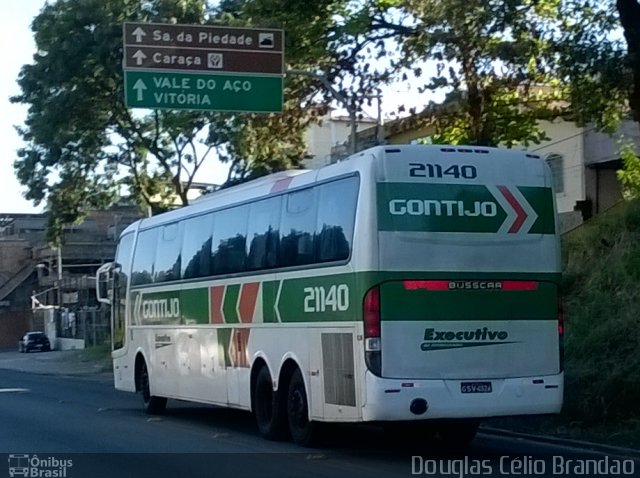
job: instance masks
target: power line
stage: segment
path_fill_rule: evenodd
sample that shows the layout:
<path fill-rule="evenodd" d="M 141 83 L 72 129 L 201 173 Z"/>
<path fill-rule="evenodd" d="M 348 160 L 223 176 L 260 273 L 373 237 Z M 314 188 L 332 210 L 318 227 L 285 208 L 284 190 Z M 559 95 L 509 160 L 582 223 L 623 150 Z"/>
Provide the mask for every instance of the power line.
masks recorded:
<path fill-rule="evenodd" d="M 535 149 L 530 150 L 531 152 L 535 152 L 542 149 L 555 145 L 576 137 L 581 136 L 585 134 L 594 130 L 595 129 L 594 127 L 590 127 L 580 132 L 555 141 L 544 145 L 539 147 Z"/>

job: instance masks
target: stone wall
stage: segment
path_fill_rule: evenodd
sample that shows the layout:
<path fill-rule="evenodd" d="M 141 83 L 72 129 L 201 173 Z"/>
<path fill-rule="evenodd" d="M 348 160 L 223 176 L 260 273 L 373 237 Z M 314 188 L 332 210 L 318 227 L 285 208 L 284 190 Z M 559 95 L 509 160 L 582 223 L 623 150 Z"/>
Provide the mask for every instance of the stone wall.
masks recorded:
<path fill-rule="evenodd" d="M 567 232 L 580 226 L 583 222 L 582 211 L 570 211 L 572 212 L 560 213 L 558 216 L 558 225 L 559 233 L 563 234 Z"/>
<path fill-rule="evenodd" d="M 31 245 L 26 241 L 19 241 L 8 240 L 0 242 L 0 277 L 10 278 L 26 264 L 31 259 Z M 0 281 L 0 286 L 3 284 Z"/>
<path fill-rule="evenodd" d="M 25 332 L 31 330 L 31 311 L 9 312 L 10 311 L 0 312 L 0 348 L 15 348 L 17 351 L 17 344 L 19 339 L 23 336 Z"/>

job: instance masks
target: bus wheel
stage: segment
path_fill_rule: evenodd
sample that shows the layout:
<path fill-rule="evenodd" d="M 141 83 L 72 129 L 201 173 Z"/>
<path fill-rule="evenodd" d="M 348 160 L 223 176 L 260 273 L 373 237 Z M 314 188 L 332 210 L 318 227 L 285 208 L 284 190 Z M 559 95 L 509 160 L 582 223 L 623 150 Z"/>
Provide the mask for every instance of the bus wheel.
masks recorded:
<path fill-rule="evenodd" d="M 309 420 L 309 413 L 307 396 L 303 379 L 302 374 L 297 368 L 291 377 L 289 384 L 287 400 L 287 415 L 289 428 L 293 441 L 297 444 L 304 446 L 313 446 L 318 438 L 317 424 Z"/>
<path fill-rule="evenodd" d="M 144 410 L 149 414 L 160 414 L 164 412 L 167 404 L 167 398 L 163 397 L 152 396 L 150 392 L 149 376 L 146 364 L 143 362 L 141 366 L 140 375 L 140 389 L 142 394 Z"/>
<path fill-rule="evenodd" d="M 254 395 L 254 412 L 258 428 L 262 436 L 269 440 L 282 440 L 285 436 L 285 424 L 282 404 L 278 398 L 278 394 L 274 392 L 271 377 L 268 368 L 264 365 L 257 374 Z"/>
<path fill-rule="evenodd" d="M 437 429 L 437 433 L 440 444 L 448 447 L 463 448 L 469 446 L 477 434 L 480 422 L 476 420 L 446 420 L 438 424 Z"/>

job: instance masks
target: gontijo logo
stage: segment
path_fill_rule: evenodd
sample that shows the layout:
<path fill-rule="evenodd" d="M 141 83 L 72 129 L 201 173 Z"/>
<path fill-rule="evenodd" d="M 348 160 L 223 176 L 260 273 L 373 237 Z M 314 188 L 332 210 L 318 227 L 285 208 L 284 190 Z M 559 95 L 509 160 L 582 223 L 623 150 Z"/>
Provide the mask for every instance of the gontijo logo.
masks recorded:
<path fill-rule="evenodd" d="M 134 317 L 136 324 L 141 324 L 150 321 L 174 321 L 181 318 L 180 301 L 179 297 L 166 297 L 143 299 L 143 293 L 138 293 L 135 298 L 134 307 Z"/>
<path fill-rule="evenodd" d="M 497 215 L 498 207 L 496 203 L 487 201 L 483 202 L 475 201 L 470 206 L 463 201 L 444 200 L 394 199 L 389 202 L 389 212 L 393 215 L 403 215 L 407 214 L 416 216 L 425 215 L 443 216 L 474 217 L 480 216 L 493 217 Z"/>
<path fill-rule="evenodd" d="M 539 233 L 552 235 L 555 231 L 553 200 L 551 189 L 542 187 L 522 187 L 498 185 L 439 184 L 410 183 L 377 183 L 378 202 L 378 229 L 386 231 L 449 232 L 467 232 L 515 234 Z"/>
<path fill-rule="evenodd" d="M 518 343 L 513 341 L 507 341 L 509 334 L 506 330 L 492 330 L 486 327 L 471 330 L 438 330 L 434 328 L 426 328 L 423 339 L 424 340 L 420 346 L 421 350 L 425 351 L 484 346 L 501 344 Z"/>

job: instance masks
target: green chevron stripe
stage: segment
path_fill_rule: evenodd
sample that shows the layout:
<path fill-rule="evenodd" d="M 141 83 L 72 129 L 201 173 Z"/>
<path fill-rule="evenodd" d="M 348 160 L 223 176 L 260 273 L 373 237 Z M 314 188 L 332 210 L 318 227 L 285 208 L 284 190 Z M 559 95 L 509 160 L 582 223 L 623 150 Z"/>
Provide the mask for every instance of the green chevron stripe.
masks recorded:
<path fill-rule="evenodd" d="M 555 234 L 555 217 L 554 210 L 553 193 L 550 188 L 534 187 L 518 187 L 518 189 L 530 205 L 535 211 L 538 217 L 529 231 L 530 234 Z"/>
<path fill-rule="evenodd" d="M 262 298 L 263 320 L 266 323 L 276 323 L 277 320 L 274 307 L 278 289 L 279 281 L 267 281 L 262 283 Z"/>
<path fill-rule="evenodd" d="M 239 323 L 239 319 L 236 308 L 238 302 L 238 298 L 240 293 L 240 284 L 236 284 L 232 285 L 227 285 L 224 298 L 223 305 L 223 312 L 225 319 L 225 323 Z"/>

